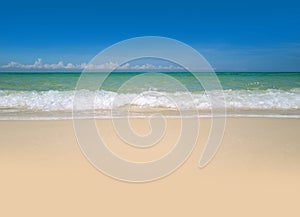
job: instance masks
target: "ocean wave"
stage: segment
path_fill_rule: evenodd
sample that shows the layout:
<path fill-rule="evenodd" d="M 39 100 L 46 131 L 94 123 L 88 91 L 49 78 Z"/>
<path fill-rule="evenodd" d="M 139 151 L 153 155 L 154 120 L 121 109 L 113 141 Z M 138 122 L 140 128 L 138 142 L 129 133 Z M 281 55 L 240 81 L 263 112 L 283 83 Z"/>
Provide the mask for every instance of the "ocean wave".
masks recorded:
<path fill-rule="evenodd" d="M 288 91 L 274 89 L 262 90 L 231 90 L 204 92 L 193 93 L 181 92 L 177 92 L 171 93 L 155 91 L 145 91 L 141 93 L 119 93 L 111 91 L 106 91 L 102 90 L 96 91 L 81 90 L 76 92 L 74 91 L 58 91 L 54 90 L 46 91 L 0 91 L 0 110 L 12 110 L 49 111 L 72 111 L 73 107 L 74 96 L 76 95 L 76 99 L 85 103 L 77 104 L 76 110 L 93 110 L 127 108 L 131 106 L 145 109 L 149 108 L 184 109 L 211 109 L 212 105 L 210 98 L 214 101 L 214 107 L 222 106 L 223 95 L 226 100 L 226 109 L 274 110 L 279 109 L 279 110 L 300 109 L 300 88 L 295 88 Z"/>

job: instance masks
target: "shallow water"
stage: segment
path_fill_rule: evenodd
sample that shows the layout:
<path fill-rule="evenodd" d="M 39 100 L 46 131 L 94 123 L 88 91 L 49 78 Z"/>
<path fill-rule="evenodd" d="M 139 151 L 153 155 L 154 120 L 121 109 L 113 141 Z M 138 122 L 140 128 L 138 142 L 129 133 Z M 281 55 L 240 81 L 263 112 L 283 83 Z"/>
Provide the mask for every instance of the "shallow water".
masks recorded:
<path fill-rule="evenodd" d="M 200 84 L 215 84 L 215 77 L 210 73 L 196 73 L 197 79 L 189 72 L 158 73 L 114 72 L 107 77 L 100 88 L 91 88 L 94 82 L 104 80 L 104 74 L 96 73 L 88 75 L 92 84 L 86 83 L 86 89 L 75 89 L 81 73 L 0 73 L 0 119 L 20 119 L 24 118 L 37 119 L 59 119 L 70 118 L 72 115 L 74 95 L 85 103 L 77 105 L 76 109 L 85 117 L 108 117 L 112 108 L 114 115 L 125 115 L 129 109 L 133 115 L 147 115 L 155 109 L 170 115 L 179 115 L 173 110 L 198 110 L 197 115 L 209 116 L 212 108 L 223 107 L 223 100 L 225 96 L 227 113 L 233 116 L 283 116 L 300 117 L 300 73 L 261 73 L 257 72 L 241 73 L 216 73 L 222 89 L 215 85 L 205 88 Z M 187 112 L 190 116 L 196 114 Z"/>

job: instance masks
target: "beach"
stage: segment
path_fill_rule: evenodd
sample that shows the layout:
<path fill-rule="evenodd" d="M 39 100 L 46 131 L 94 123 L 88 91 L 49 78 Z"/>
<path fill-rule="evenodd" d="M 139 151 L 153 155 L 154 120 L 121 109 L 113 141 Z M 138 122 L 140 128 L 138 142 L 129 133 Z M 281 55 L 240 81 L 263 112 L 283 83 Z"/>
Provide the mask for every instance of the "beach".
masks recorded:
<path fill-rule="evenodd" d="M 299 83 L 300 73 L 215 73 L 200 73 L 192 74 L 181 72 L 155 73 L 114 72 L 110 74 L 101 87 L 91 85 L 103 80 L 105 74 L 97 73 L 84 74 L 89 77 L 84 85 L 79 83 L 81 73 L 0 73 L 0 169 L 1 173 L 0 216 L 202 216 L 298 216 L 300 212 L 297 206 L 300 196 L 300 133 L 300 94 Z M 182 165 L 167 176 L 162 176 L 170 164 L 156 164 L 156 168 L 145 167 L 137 173 L 139 178 L 133 177 L 132 167 L 126 167 L 122 164 L 111 164 L 108 160 L 115 156 L 131 163 L 135 162 L 146 163 L 167 158 L 168 153 L 174 153 L 169 159 L 175 159 L 174 170 L 178 165 L 176 159 L 182 160 Z M 212 150 L 212 145 L 206 147 L 210 138 L 222 138 L 218 151 L 212 160 L 204 167 L 200 167 L 200 159 L 205 150 Z M 96 145 L 90 153 L 84 144 L 97 144 L 100 138 L 113 155 Z M 207 90 L 198 80 L 212 84 Z M 117 175 L 108 172 L 112 167 L 117 169 Z M 144 177 L 154 173 L 156 180 Z M 107 169 L 103 171 L 98 170 L 99 166 Z M 222 87 L 218 88 L 218 78 Z M 128 117 L 129 125 L 124 124 Z M 132 133 L 140 137 L 132 137 Z M 187 151 L 192 151 L 189 157 Z M 222 125 L 225 118 L 226 125 Z M 131 178 L 126 180 L 128 174 Z M 87 123 L 93 125 L 81 125 Z"/>
<path fill-rule="evenodd" d="M 210 130 L 210 118 L 199 118 L 200 127 L 198 140 L 195 148 L 187 161 L 176 171 L 164 178 L 151 182 L 135 184 L 114 179 L 105 175 L 92 166 L 81 151 L 74 132 L 72 120 L 28 120 L 0 121 L 0 169 L 1 173 L 0 198 L 0 216 L 202 216 L 299 216 L 300 183 L 300 118 L 262 118 L 232 117 L 228 118 L 223 139 L 220 148 L 212 161 L 205 168 L 198 168 L 199 160 Z M 102 130 L 104 137 L 112 144 L 111 149 L 120 155 L 138 161 L 149 160 L 160 156 L 171 148 L 178 133 L 178 118 L 166 118 L 167 127 L 165 137 L 158 144 L 148 149 L 134 149 L 123 142 L 116 134 L 110 119 L 100 119 L 96 120 L 97 127 Z M 139 133 L 146 133 L 149 129 L 147 118 L 134 118 L 133 125 Z"/>
<path fill-rule="evenodd" d="M 1 29 L 0 38 L 0 217 L 234 217 L 300 217 L 300 1 L 217 1 L 56 1 L 16 1 L 1 1 L 0 14 Z"/>

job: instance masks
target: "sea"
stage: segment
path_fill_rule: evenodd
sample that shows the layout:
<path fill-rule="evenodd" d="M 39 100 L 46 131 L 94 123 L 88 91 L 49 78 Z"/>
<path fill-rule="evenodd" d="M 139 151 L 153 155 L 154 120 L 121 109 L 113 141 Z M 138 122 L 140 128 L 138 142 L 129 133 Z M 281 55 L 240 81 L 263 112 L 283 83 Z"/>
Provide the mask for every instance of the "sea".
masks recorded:
<path fill-rule="evenodd" d="M 0 72 L 0 120 L 54 120 L 74 118 L 74 96 L 79 98 L 85 102 L 75 108 L 82 113 L 75 118 L 103 118 L 122 117 L 128 114 L 139 117 L 156 114 L 179 117 L 183 114 L 189 116 L 209 117 L 213 115 L 213 107 L 224 107 L 225 111 L 219 115 L 238 117 L 273 117 L 300 118 L 300 72 L 217 72 L 212 78 L 210 73 L 196 73 L 197 75 L 187 72 L 168 72 L 164 73 L 138 72 L 114 72 L 109 74 L 101 73 L 90 73 L 90 77 L 95 81 L 100 80 L 98 88 L 82 88 L 78 83 L 83 74 L 76 72 L 33 72 L 29 73 L 23 72 Z M 208 89 L 199 82 L 199 78 L 209 83 L 209 79 L 217 79 L 220 85 L 216 87 L 212 86 Z M 184 110 L 188 112 L 181 113 L 180 110 Z M 198 111 L 189 113 L 191 110 Z"/>

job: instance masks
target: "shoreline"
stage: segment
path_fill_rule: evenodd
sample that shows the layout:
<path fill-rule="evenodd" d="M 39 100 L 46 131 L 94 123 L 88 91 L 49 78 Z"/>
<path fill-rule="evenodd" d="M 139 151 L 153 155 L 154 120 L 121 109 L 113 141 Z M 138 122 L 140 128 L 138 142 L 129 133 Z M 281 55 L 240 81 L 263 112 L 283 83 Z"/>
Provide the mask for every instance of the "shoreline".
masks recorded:
<path fill-rule="evenodd" d="M 300 109 L 280 110 L 254 110 L 244 109 L 234 110 L 226 109 L 225 112 L 216 110 L 213 116 L 210 110 L 184 110 L 180 111 L 175 109 L 164 109 L 160 108 L 146 109 L 139 108 L 139 109 L 128 110 L 124 109 L 110 110 L 111 109 L 96 111 L 76 111 L 75 113 L 72 111 L 18 111 L 16 112 L 11 109 L 6 113 L 0 109 L 0 121 L 8 121 L 12 120 L 16 121 L 45 120 L 51 121 L 52 120 L 61 120 L 84 119 L 100 119 L 124 118 L 128 117 L 133 118 L 150 118 L 148 117 L 156 118 L 156 115 L 163 116 L 166 118 L 233 118 L 277 118 L 300 119 Z"/>

